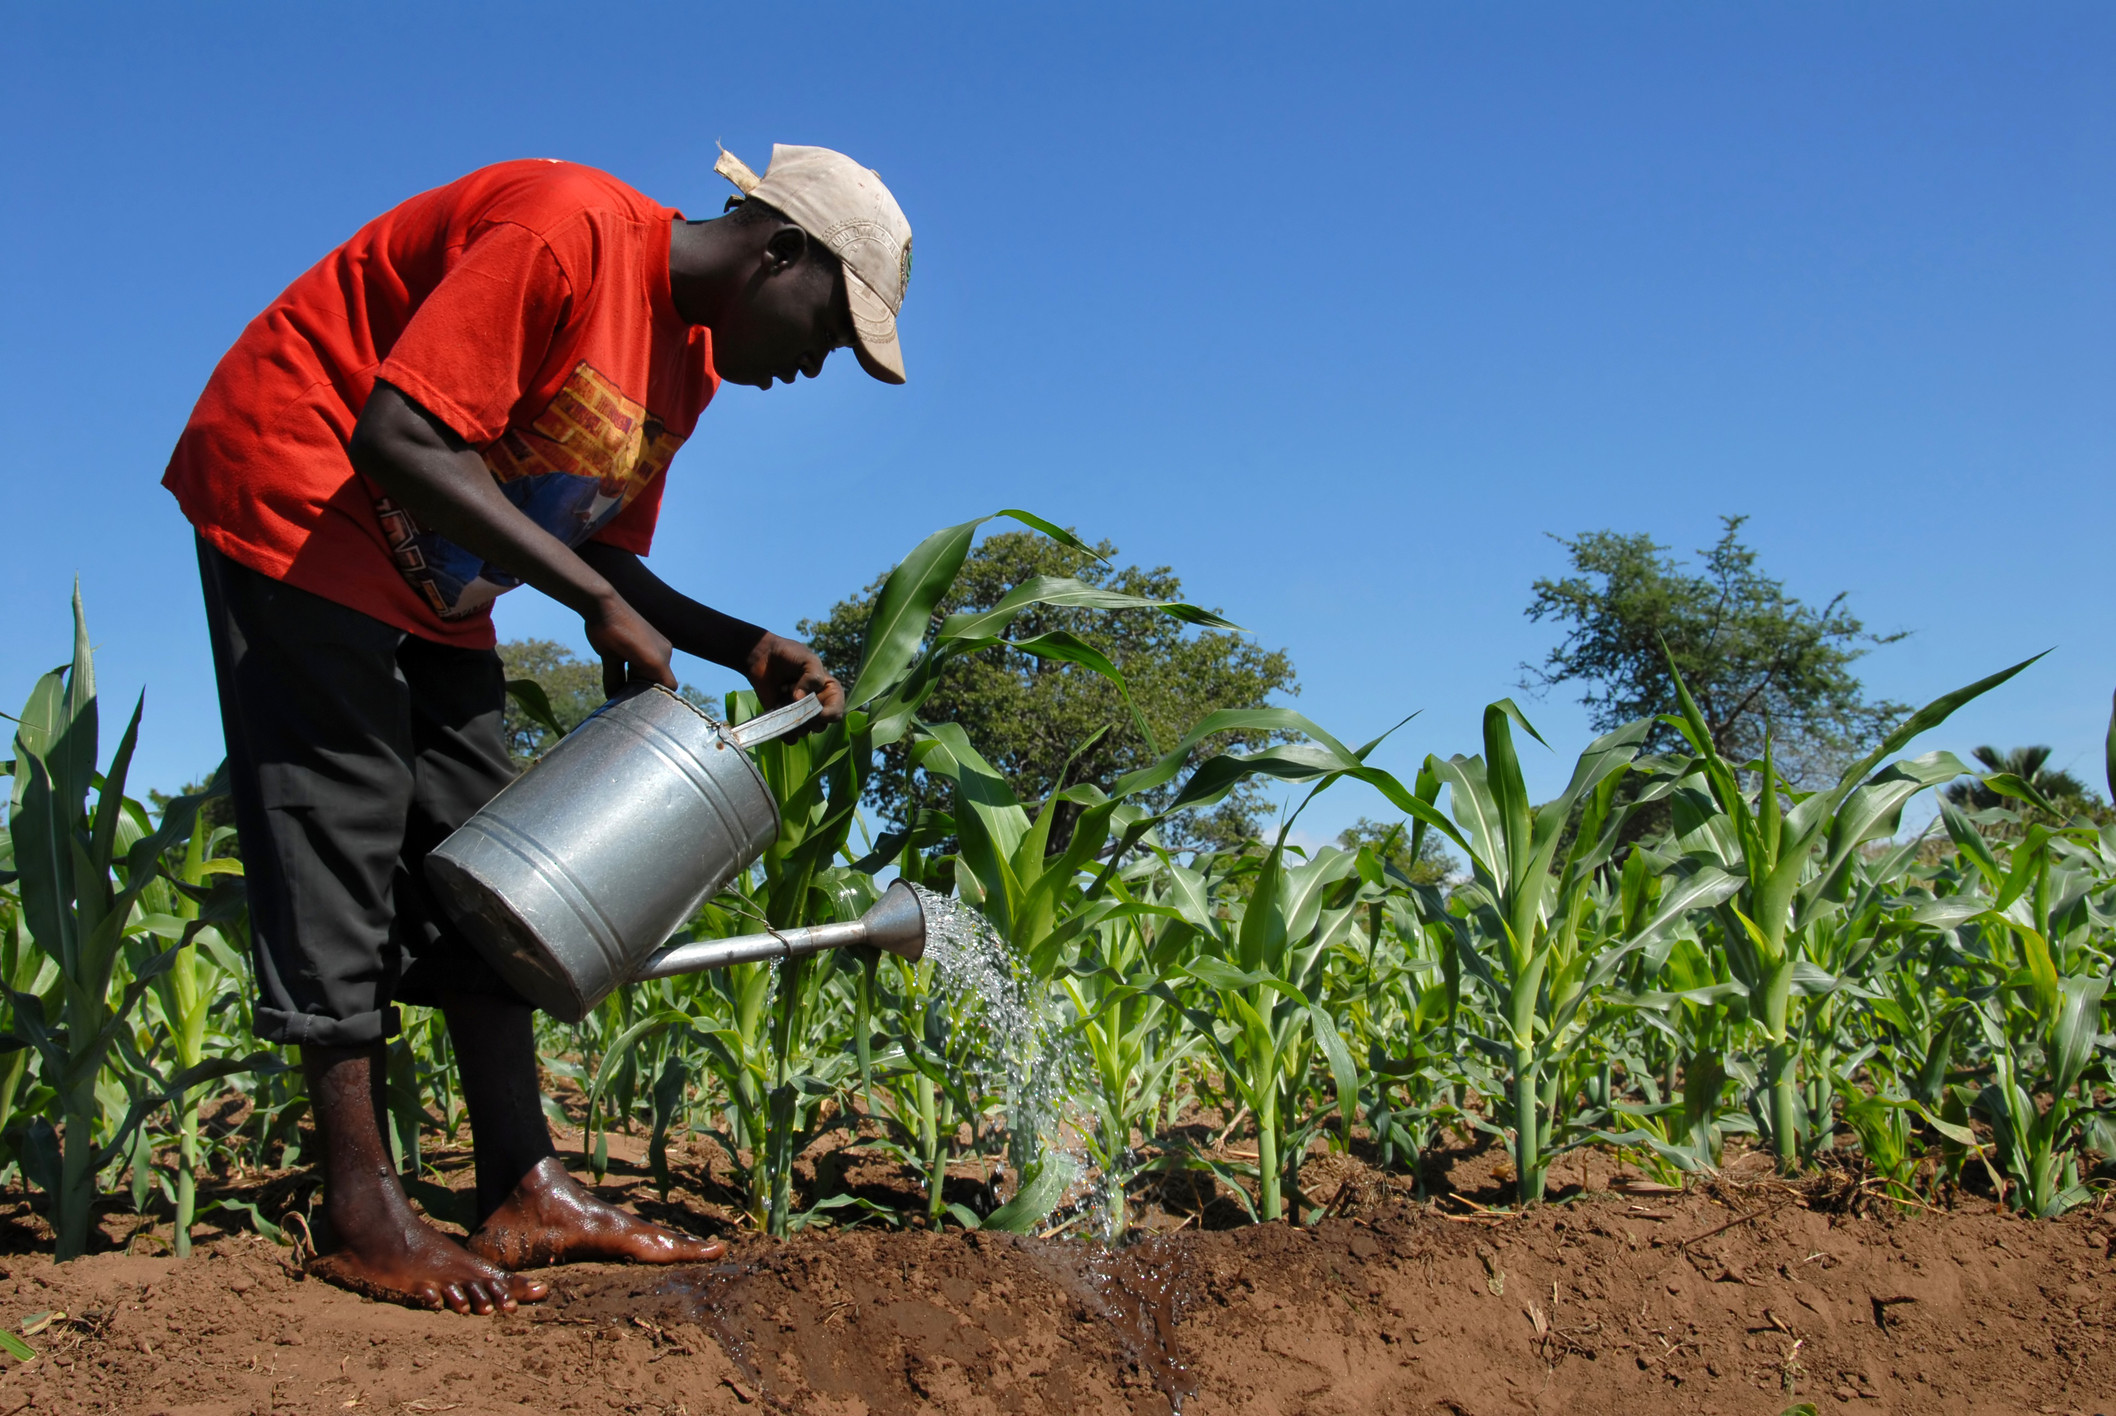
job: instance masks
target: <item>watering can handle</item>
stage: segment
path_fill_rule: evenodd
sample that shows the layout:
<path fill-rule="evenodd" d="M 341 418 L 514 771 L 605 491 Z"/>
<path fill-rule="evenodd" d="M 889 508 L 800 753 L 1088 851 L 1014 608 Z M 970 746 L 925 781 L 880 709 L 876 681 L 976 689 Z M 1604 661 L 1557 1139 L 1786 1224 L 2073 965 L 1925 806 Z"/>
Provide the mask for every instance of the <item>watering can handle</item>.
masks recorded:
<path fill-rule="evenodd" d="M 789 733 L 815 717 L 821 710 L 820 700 L 814 693 L 772 711 L 725 729 L 726 735 L 738 747 L 746 749 Z"/>

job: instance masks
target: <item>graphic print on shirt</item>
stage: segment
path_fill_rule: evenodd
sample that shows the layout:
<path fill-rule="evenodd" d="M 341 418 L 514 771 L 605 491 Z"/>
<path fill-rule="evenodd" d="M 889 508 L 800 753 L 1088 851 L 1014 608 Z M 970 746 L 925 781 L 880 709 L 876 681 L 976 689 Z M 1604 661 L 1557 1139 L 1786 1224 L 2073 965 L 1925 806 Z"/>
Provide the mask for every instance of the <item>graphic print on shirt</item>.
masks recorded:
<path fill-rule="evenodd" d="M 580 362 L 543 411 L 527 428 L 512 427 L 480 453 L 507 498 L 541 527 L 574 548 L 588 539 L 666 470 L 682 440 L 589 363 Z M 405 511 L 384 497 L 375 504 L 397 568 L 443 620 L 470 614 L 521 581 L 452 542 L 419 527 Z"/>

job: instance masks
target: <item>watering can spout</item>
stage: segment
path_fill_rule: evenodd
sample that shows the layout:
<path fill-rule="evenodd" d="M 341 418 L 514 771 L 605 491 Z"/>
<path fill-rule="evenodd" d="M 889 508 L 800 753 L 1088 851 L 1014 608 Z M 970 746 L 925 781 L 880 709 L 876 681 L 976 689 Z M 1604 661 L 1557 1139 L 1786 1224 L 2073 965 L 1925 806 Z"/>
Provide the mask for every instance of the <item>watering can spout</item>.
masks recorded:
<path fill-rule="evenodd" d="M 880 900 L 855 921 L 788 929 L 724 939 L 683 943 L 660 948 L 648 957 L 633 976 L 636 981 L 693 973 L 740 963 L 806 956 L 832 947 L 871 946 L 914 962 L 923 956 L 926 938 L 926 919 L 916 891 L 902 881 L 893 882 Z"/>
<path fill-rule="evenodd" d="M 879 901 L 862 915 L 857 923 L 867 931 L 864 943 L 912 962 L 918 961 L 924 954 L 927 926 L 922 903 L 915 890 L 900 880 L 891 884 Z"/>

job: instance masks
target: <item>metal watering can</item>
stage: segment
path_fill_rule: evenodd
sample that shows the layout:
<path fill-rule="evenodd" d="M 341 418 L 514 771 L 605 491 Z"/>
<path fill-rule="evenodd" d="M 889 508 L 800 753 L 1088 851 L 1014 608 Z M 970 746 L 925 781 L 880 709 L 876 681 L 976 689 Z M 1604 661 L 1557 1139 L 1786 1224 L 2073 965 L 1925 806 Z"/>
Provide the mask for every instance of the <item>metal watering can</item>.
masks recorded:
<path fill-rule="evenodd" d="M 564 1021 L 578 1021 L 623 983 L 863 944 L 916 961 L 924 951 L 926 925 L 916 893 L 899 880 L 857 921 L 663 946 L 701 904 L 759 858 L 781 830 L 777 803 L 745 749 L 798 728 L 821 709 L 812 695 L 736 727 L 719 723 L 663 687 L 649 686 L 610 699 L 426 857 L 427 881 L 471 942 L 522 997 Z"/>

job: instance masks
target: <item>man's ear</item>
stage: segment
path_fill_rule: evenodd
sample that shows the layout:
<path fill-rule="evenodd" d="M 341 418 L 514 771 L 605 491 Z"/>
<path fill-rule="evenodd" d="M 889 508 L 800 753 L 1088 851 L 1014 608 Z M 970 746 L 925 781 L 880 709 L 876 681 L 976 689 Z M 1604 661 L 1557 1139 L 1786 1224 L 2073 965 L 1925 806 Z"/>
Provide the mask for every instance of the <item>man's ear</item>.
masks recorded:
<path fill-rule="evenodd" d="M 768 240 L 765 250 L 766 269 L 775 274 L 798 264 L 807 251 L 809 239 L 806 232 L 797 226 L 789 225 L 778 228 Z"/>

